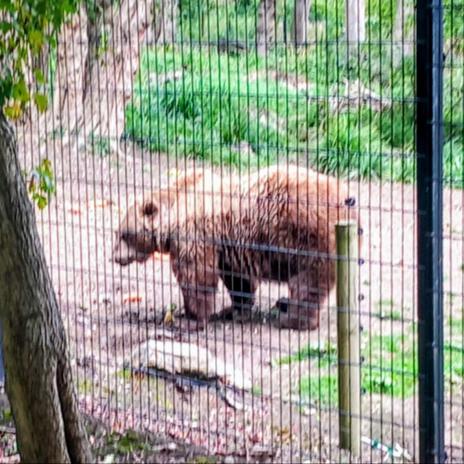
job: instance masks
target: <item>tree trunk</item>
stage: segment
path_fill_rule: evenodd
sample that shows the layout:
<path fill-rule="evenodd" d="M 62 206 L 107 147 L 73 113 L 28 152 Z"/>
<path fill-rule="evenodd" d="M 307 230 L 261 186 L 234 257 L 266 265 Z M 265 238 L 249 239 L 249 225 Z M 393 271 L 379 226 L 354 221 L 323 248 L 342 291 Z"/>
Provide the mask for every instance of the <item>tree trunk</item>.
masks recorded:
<path fill-rule="evenodd" d="M 345 0 L 346 12 L 346 37 L 349 50 L 358 50 L 358 44 L 365 41 L 365 5 L 364 0 Z"/>
<path fill-rule="evenodd" d="M 153 23 L 152 28 L 149 32 L 151 36 L 148 40 L 149 43 L 158 44 L 169 44 L 174 43 L 176 39 L 177 21 L 178 9 L 177 0 L 155 0 L 153 4 Z"/>
<path fill-rule="evenodd" d="M 86 7 L 86 20 L 87 42 L 87 52 L 84 65 L 82 100 L 85 101 L 86 96 L 91 90 L 92 83 L 98 77 L 93 74 L 98 70 L 96 65 L 98 62 L 99 54 L 99 50 L 102 45 L 102 31 L 104 27 L 103 19 L 105 14 L 103 14 L 105 6 L 102 0 L 93 2 L 87 1 L 85 5 Z M 107 6 L 111 8 L 111 3 Z"/>
<path fill-rule="evenodd" d="M 308 39 L 308 30 L 309 22 L 308 24 L 310 4 L 310 0 L 295 0 L 294 11 L 293 16 L 292 35 L 292 39 L 295 46 L 299 46 L 307 43 Z"/>
<path fill-rule="evenodd" d="M 54 129 L 58 128 L 63 132 L 67 131 L 69 135 L 76 126 L 76 121 L 81 120 L 84 109 L 83 104 L 84 71 L 87 67 L 85 63 L 85 58 L 88 53 L 87 20 L 86 10 L 83 6 L 62 29 L 59 39 L 57 51 L 56 79 L 54 97 L 54 111 L 48 114 L 54 119 L 48 126 Z"/>
<path fill-rule="evenodd" d="M 256 34 L 257 48 L 257 52 L 264 55 L 270 46 L 275 45 L 276 35 L 276 0 L 261 0 L 258 9 L 258 21 Z"/>
<path fill-rule="evenodd" d="M 124 129 L 124 112 L 126 103 L 132 97 L 133 79 L 139 65 L 139 59 L 145 35 L 153 20 L 152 8 L 147 1 L 131 0 L 122 0 L 118 2 L 101 1 L 101 9 L 96 16 L 87 21 L 82 11 L 64 31 L 61 50 L 58 56 L 58 85 L 62 93 L 58 101 L 59 106 L 58 110 L 61 126 L 72 136 L 77 135 L 77 142 L 84 140 L 86 145 L 93 140 L 104 139 L 108 141 L 113 149 L 118 149 L 120 138 Z M 104 29 L 107 39 L 103 44 L 100 33 Z M 83 63 L 82 56 L 86 57 Z"/>
<path fill-rule="evenodd" d="M 395 62 L 398 62 L 403 56 L 412 56 L 414 51 L 414 29 L 413 25 L 408 23 L 408 18 L 412 17 L 414 13 L 414 7 L 410 0 L 398 0 L 397 2 L 395 18 L 393 28 L 394 54 Z"/>
<path fill-rule="evenodd" d="M 37 230 L 33 208 L 29 200 L 17 157 L 16 137 L 4 116 L 0 111 L 0 315 L 3 326 L 3 342 L 6 373 L 6 388 L 15 421 L 18 448 L 23 462 L 91 462 L 91 456 L 85 430 L 81 421 L 72 382 L 71 370 L 64 329 Z"/>

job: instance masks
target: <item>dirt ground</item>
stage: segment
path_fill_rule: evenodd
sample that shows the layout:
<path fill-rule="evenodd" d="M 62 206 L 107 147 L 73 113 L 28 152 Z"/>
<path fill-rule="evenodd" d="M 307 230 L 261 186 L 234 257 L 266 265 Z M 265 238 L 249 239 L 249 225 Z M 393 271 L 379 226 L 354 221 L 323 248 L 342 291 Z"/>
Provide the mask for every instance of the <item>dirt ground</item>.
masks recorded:
<path fill-rule="evenodd" d="M 160 325 L 165 310 L 173 305 L 182 308 L 182 298 L 166 259 L 151 259 L 147 263 L 121 267 L 111 262 L 111 252 L 118 223 L 131 199 L 161 183 L 170 169 L 185 167 L 185 160 L 145 152 L 130 144 L 125 145 L 122 156 L 70 155 L 51 141 L 48 152 L 57 176 L 57 193 L 48 208 L 38 214 L 39 228 L 70 342 L 80 401 L 86 411 L 110 424 L 116 430 L 141 429 L 186 440 L 232 462 L 271 460 L 278 462 L 349 462 L 349 456 L 338 449 L 338 412 L 336 404 L 320 406 L 315 402 L 302 402 L 295 389 L 301 376 L 320 374 L 306 362 L 278 365 L 275 360 L 297 351 L 308 343 L 324 345 L 328 341 L 336 343 L 336 321 L 335 294 L 331 295 L 322 315 L 320 330 L 308 333 L 278 329 L 263 321 L 232 321 L 211 323 L 205 331 L 183 335 L 185 339 L 206 347 L 219 358 L 238 366 L 251 377 L 255 391 L 236 395 L 243 407 L 228 406 L 214 388 L 178 386 L 165 378 L 129 375 L 123 368 L 144 340 L 167 335 L 175 340 L 180 335 Z M 416 317 L 415 201 L 413 187 L 399 184 L 363 183 L 352 181 L 349 186 L 363 220 L 364 242 L 359 280 L 360 308 L 364 340 L 375 334 L 399 333 L 411 326 Z M 414 456 L 418 453 L 416 438 L 418 414 L 416 395 L 404 399 L 371 394 L 363 396 L 361 419 L 363 435 L 390 445 L 397 443 Z M 462 318 L 464 286 L 463 191 L 448 191 L 445 195 L 445 231 L 444 256 L 446 317 Z M 463 391 L 462 380 L 447 386 L 446 399 L 447 409 L 446 428 L 447 451 L 451 462 L 463 462 Z M 259 291 L 258 308 L 265 313 L 285 291 L 285 286 L 263 284 Z M 364 443 L 359 462 L 382 462 L 384 454 Z M 383 319 L 379 316 L 382 303 L 401 314 L 400 320 Z M 40 154 L 28 154 L 23 161 L 25 168 L 36 165 Z M 217 300 L 218 311 L 228 300 L 221 290 Z"/>

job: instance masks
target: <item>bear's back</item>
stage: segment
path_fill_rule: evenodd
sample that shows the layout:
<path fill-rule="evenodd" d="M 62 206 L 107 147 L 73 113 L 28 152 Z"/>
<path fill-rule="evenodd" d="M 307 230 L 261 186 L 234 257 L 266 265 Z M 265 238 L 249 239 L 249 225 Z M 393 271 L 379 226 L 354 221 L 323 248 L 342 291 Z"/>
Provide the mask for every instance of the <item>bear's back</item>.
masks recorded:
<path fill-rule="evenodd" d="M 345 219 L 353 214 L 345 206 L 347 191 L 345 183 L 335 178 L 304 167 L 289 165 L 285 166 L 272 166 L 262 169 L 245 179 L 241 187 L 241 203 L 236 210 L 243 218 L 245 209 L 255 216 L 261 227 L 280 228 L 282 234 L 290 234 L 292 227 L 296 228 L 300 233 L 306 230 L 313 235 L 331 235 L 330 231 L 325 230 L 339 220 Z"/>

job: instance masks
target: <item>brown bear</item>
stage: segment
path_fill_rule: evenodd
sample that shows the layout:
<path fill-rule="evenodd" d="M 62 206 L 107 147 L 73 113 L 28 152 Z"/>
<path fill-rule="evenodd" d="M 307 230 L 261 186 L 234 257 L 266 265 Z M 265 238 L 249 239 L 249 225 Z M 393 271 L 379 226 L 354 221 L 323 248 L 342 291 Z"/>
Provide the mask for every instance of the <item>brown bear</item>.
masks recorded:
<path fill-rule="evenodd" d="M 115 261 L 124 266 L 135 260 L 143 261 L 156 251 L 170 254 L 172 269 L 182 290 L 186 312 L 203 324 L 214 311 L 215 293 L 220 277 L 231 295 L 234 308 L 247 309 L 253 305 L 255 291 L 263 279 L 289 283 L 289 298 L 278 300 L 277 305 L 280 310 L 279 326 L 298 329 L 316 329 L 319 324 L 319 310 L 335 283 L 335 223 L 340 220 L 357 218 L 356 210 L 347 198 L 347 189 L 339 180 L 300 166 L 271 166 L 247 176 L 222 178 L 208 170 L 187 171 L 166 189 L 160 189 L 130 208 L 119 229 L 114 254 Z"/>

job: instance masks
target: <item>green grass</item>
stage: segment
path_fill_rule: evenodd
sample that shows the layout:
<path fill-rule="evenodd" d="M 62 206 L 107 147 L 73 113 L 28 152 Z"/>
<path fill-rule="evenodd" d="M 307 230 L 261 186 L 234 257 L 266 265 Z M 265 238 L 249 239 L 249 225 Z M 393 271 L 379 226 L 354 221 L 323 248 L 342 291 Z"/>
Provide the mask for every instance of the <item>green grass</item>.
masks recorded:
<path fill-rule="evenodd" d="M 300 397 L 304 399 L 307 398 L 318 404 L 325 405 L 333 405 L 337 403 L 338 399 L 338 384 L 336 375 L 329 375 L 317 376 L 314 375 L 302 378 L 299 385 L 299 391 Z"/>
<path fill-rule="evenodd" d="M 299 52 L 283 44 L 284 37 L 279 33 L 277 46 L 264 57 L 257 56 L 253 48 L 240 55 L 219 54 L 215 48 L 198 44 L 226 38 L 252 42 L 255 37 L 255 16 L 259 0 L 240 0 L 235 3 L 182 0 L 177 46 L 152 47 L 143 54 L 140 72 L 134 87 L 133 99 L 126 109 L 126 136 L 155 151 L 167 152 L 172 155 L 200 158 L 216 164 L 224 163 L 236 166 L 265 165 L 282 158 L 308 163 L 322 171 L 366 179 L 375 178 L 407 182 L 414 181 L 415 164 L 414 147 L 414 60 L 410 56 L 398 61 L 393 56 L 390 40 L 396 2 L 368 1 L 367 36 L 372 41 L 359 47 L 359 55 L 348 59 L 343 40 L 344 1 L 327 2 L 323 0 L 313 1 L 310 12 L 310 35 L 314 44 Z M 464 84 L 464 70 L 456 65 L 445 68 L 444 117 L 444 175 L 446 184 L 462 188 L 464 184 L 464 150 L 462 89 Z M 358 80 L 384 102 L 390 101 L 392 105 L 381 108 L 368 104 L 338 110 L 331 105 L 329 97 L 344 93 L 344 81 L 354 82 Z M 464 30 L 464 20 L 457 18 L 450 22 L 450 8 L 445 10 L 445 37 L 453 46 L 454 60 L 463 59 L 459 54 Z M 272 72 L 289 75 L 307 83 L 306 89 L 287 84 L 282 77 L 276 80 Z M 289 31 L 292 11 L 280 4 L 277 11 L 280 24 L 285 20 Z M 164 78 L 174 72 L 178 73 L 175 80 Z M 251 150 L 239 150 L 239 144 L 248 146 Z"/>
<path fill-rule="evenodd" d="M 445 360 L 444 365 L 445 377 L 447 380 L 454 381 L 456 377 L 463 378 L 464 376 L 464 347 L 459 345 L 447 343 L 445 345 Z"/>
<path fill-rule="evenodd" d="M 361 371 L 361 382 L 363 391 L 368 394 L 379 394 L 402 398 L 410 397 L 416 388 L 418 375 L 417 352 L 414 348 L 414 341 L 413 336 L 409 333 L 404 336 L 398 334 L 382 336 L 378 335 L 371 336 L 367 344 L 362 351 L 364 358 Z M 335 347 L 330 347 L 330 354 L 325 348 L 321 350 L 316 347 L 305 347 L 296 353 L 279 359 L 278 364 L 286 364 L 308 360 L 312 363 L 311 375 L 302 377 L 299 382 L 297 389 L 301 399 L 321 404 L 336 404 L 338 400 L 337 364 L 336 351 Z M 464 347 L 457 345 L 445 344 L 445 377 L 446 381 L 461 382 L 464 375 Z"/>
<path fill-rule="evenodd" d="M 386 394 L 391 396 L 404 397 L 410 396 L 414 390 L 417 378 L 417 358 L 413 348 L 412 338 L 410 336 L 394 335 L 383 336 L 377 335 L 371 338 L 369 345 L 365 352 L 366 362 L 363 368 L 362 380 L 363 388 L 368 392 L 373 393 Z"/>
<path fill-rule="evenodd" d="M 331 363 L 336 362 L 336 355 L 337 351 L 336 346 L 326 343 L 326 345 L 322 347 L 318 346 L 311 346 L 309 345 L 304 347 L 295 353 L 287 356 L 284 356 L 276 360 L 275 364 L 282 365 L 289 364 L 293 362 L 297 362 L 308 359 L 316 359 L 320 362 L 325 363 Z"/>
<path fill-rule="evenodd" d="M 388 311 L 380 311 L 372 314 L 372 315 L 384 320 L 401 321 L 403 318 L 401 312 L 396 310 L 390 310 Z"/>
<path fill-rule="evenodd" d="M 136 432 L 132 430 L 127 430 L 124 434 L 120 435 L 116 433 L 112 433 L 108 438 L 108 445 L 114 445 L 117 451 L 124 454 L 130 453 L 135 451 L 150 450 L 150 445 L 145 441 L 141 435 Z"/>
<path fill-rule="evenodd" d="M 7 423 L 13 420 L 13 414 L 10 408 L 8 408 L 0 410 L 0 421 Z"/>
<path fill-rule="evenodd" d="M 390 299 L 386 299 L 378 301 L 375 305 L 378 309 L 378 311 L 372 313 L 372 315 L 379 318 L 384 320 L 386 319 L 396 321 L 400 321 L 403 319 L 401 311 L 394 309 L 395 305 L 394 301 Z"/>
<path fill-rule="evenodd" d="M 197 456 L 187 462 L 190 464 L 215 464 L 219 461 L 218 460 L 216 457 L 212 456 Z"/>
<path fill-rule="evenodd" d="M 457 332 L 459 334 L 464 333 L 464 319 L 462 318 L 450 317 L 448 320 L 448 324 L 451 329 L 453 332 Z"/>
<path fill-rule="evenodd" d="M 128 380 L 132 379 L 132 373 L 131 369 L 127 368 L 122 369 L 117 371 L 117 376 L 121 378 L 121 379 Z"/>

